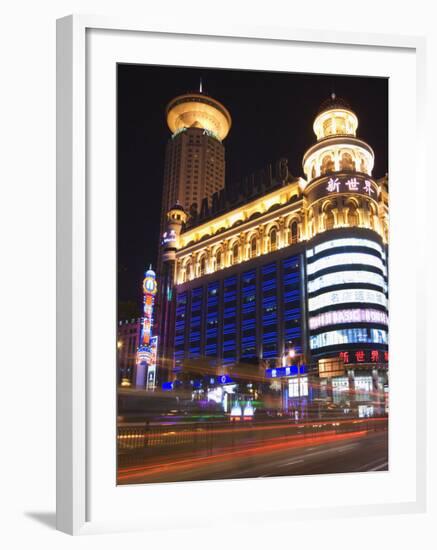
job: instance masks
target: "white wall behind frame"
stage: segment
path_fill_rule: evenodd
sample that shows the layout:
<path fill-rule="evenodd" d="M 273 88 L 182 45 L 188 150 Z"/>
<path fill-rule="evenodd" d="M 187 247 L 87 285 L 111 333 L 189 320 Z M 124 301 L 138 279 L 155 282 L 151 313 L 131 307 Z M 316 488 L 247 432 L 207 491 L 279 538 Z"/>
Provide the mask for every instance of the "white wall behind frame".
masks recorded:
<path fill-rule="evenodd" d="M 20 402 L 25 404 L 17 408 L 17 390 L 10 377 L 1 400 L 3 441 L 14 442 L 9 451 L 1 453 L 2 488 L 1 509 L 2 528 L 1 541 L 9 548 L 94 548 L 97 543 L 112 549 L 124 545 L 179 549 L 197 547 L 206 540 L 209 548 L 223 548 L 223 536 L 209 529 L 142 533 L 72 539 L 49 528 L 54 508 L 54 206 L 54 77 L 54 53 L 55 19 L 72 12 L 99 13 L 125 15 L 133 11 L 152 20 L 172 19 L 182 24 L 201 23 L 208 15 L 203 1 L 192 0 L 189 11 L 184 2 L 146 3 L 142 0 L 67 0 L 31 2 L 27 0 L 16 0 L 3 6 L 1 42 L 2 60 L 2 85 L 0 89 L 1 121 L 0 143 L 3 154 L 0 166 L 2 195 L 0 223 L 2 242 L 1 299 L 3 314 L 0 319 L 3 331 L 2 366 L 16 365 L 17 353 L 23 342 L 23 315 L 29 311 L 29 294 L 31 289 L 32 311 L 38 313 L 33 329 L 26 332 L 26 347 L 37 351 L 32 361 L 21 365 Z M 250 3 L 224 2 L 214 14 L 214 22 L 225 25 L 251 23 L 271 26 L 290 24 L 296 27 L 337 29 L 345 31 L 420 34 L 428 32 L 429 99 L 437 97 L 437 38 L 435 31 L 434 3 L 423 0 L 401 5 L 394 1 L 369 1 L 358 7 L 347 0 L 337 0 L 334 4 L 320 0 L 303 3 L 272 0 L 268 3 L 254 0 Z M 328 519 L 317 523 L 298 521 L 292 530 L 287 520 L 272 525 L 259 523 L 253 531 L 230 527 L 225 535 L 235 546 L 255 548 L 304 545 L 308 548 L 338 548 L 339 539 L 351 541 L 356 549 L 368 549 L 370 539 L 391 548 L 429 547 L 434 538 L 436 515 L 436 478 L 431 470 L 430 479 L 431 502 L 429 514 L 341 520 Z M 434 129 L 437 125 L 437 110 L 429 111 L 428 154 L 432 165 L 431 143 L 435 143 Z M 429 455 L 433 464 L 437 462 L 435 424 L 430 431 Z M 428 184 L 425 204 L 435 204 L 436 197 L 434 187 Z M 436 297 L 429 294 L 429 312 L 437 309 Z M 437 325 L 430 314 L 429 335 L 436 333 Z M 429 388 L 435 387 L 436 377 L 433 370 L 429 373 Z M 429 406 L 435 421 L 436 406 L 430 399 Z M 435 248 L 429 235 L 428 245 L 431 252 Z M 435 266 L 434 257 L 431 253 L 427 261 Z M 40 521 L 34 521 L 32 514 L 39 514 Z M 432 340 L 428 340 L 430 358 Z M 9 421 L 14 410 L 14 421 Z M 430 170 L 429 181 L 434 177 Z"/>

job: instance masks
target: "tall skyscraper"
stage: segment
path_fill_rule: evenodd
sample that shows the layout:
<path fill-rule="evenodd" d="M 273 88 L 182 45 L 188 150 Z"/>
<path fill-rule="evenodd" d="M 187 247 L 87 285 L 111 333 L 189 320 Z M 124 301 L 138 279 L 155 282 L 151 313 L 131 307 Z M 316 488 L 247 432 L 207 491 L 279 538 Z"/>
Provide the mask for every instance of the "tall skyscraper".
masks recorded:
<path fill-rule="evenodd" d="M 232 123 L 231 115 L 223 104 L 202 92 L 202 84 L 198 92 L 188 93 L 176 97 L 170 101 L 166 108 L 166 120 L 172 134 L 167 144 L 165 159 L 160 231 L 160 239 L 167 229 L 168 213 L 175 205 L 179 205 L 187 212 L 200 211 L 204 198 L 210 205 L 212 195 L 225 187 L 225 149 L 222 142 L 228 134 Z M 164 287 L 167 275 L 164 271 L 162 253 L 162 246 L 158 252 L 157 270 L 158 277 Z M 156 307 L 159 333 L 162 334 L 160 324 L 162 320 L 162 295 L 158 295 Z"/>
<path fill-rule="evenodd" d="M 166 214 L 173 205 L 178 203 L 184 207 L 187 212 L 195 203 L 199 210 L 203 199 L 207 198 L 209 202 L 213 194 L 223 188 L 225 183 L 225 149 L 222 142 L 226 137 L 231 127 L 231 117 L 229 111 L 218 101 L 200 92 L 183 94 L 175 98 L 167 105 L 166 112 L 167 123 L 172 135 L 167 144 L 164 172 L 164 182 L 162 206 L 162 219 L 165 224 Z"/>

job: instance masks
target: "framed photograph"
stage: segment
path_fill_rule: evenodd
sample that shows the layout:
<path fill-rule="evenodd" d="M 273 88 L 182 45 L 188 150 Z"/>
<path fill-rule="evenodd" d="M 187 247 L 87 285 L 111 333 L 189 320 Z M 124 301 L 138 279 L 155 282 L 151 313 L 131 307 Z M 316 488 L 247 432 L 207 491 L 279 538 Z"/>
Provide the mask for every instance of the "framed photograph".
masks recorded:
<path fill-rule="evenodd" d="M 58 21 L 57 58 L 57 209 L 58 299 L 57 340 L 57 528 L 71 534 L 116 530 L 212 525 L 232 522 L 423 511 L 426 498 L 425 427 L 424 290 L 416 274 L 424 269 L 423 223 L 414 188 L 425 185 L 421 141 L 423 124 L 424 40 L 416 37 L 319 33 L 288 29 L 179 29 L 101 18 L 71 16 Z"/>

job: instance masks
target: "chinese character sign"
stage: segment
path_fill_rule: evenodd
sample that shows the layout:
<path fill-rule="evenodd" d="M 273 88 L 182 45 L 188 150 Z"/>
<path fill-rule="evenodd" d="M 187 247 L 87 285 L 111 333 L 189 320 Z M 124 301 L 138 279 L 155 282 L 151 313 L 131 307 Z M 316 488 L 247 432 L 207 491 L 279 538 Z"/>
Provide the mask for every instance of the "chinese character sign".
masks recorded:
<path fill-rule="evenodd" d="M 360 192 L 371 196 L 375 194 L 375 190 L 372 186 L 372 182 L 367 179 L 363 181 L 357 177 L 352 177 L 347 179 L 341 178 L 334 178 L 332 177 L 328 179 L 326 189 L 329 193 L 350 192 Z"/>
<path fill-rule="evenodd" d="M 328 181 L 327 191 L 330 192 L 339 192 L 340 186 L 340 182 L 338 178 L 330 178 Z"/>
<path fill-rule="evenodd" d="M 375 349 L 369 350 L 345 351 L 339 352 L 339 358 L 344 364 L 369 363 L 380 364 L 384 363 L 388 363 L 388 353 L 389 352 Z"/>

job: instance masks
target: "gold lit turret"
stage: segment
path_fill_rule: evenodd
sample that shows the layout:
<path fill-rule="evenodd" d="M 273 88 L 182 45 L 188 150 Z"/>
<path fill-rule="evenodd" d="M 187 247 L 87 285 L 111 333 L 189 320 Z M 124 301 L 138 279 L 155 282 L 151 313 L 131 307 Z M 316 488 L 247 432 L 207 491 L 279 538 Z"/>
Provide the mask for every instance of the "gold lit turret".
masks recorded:
<path fill-rule="evenodd" d="M 303 168 L 308 182 L 330 174 L 342 172 L 359 172 L 371 176 L 374 163 L 374 154 L 372 148 L 365 142 L 357 137 L 358 119 L 347 102 L 332 93 L 330 98 L 323 102 L 314 121 L 313 129 L 317 137 L 317 143 L 307 150 L 303 159 Z"/>
<path fill-rule="evenodd" d="M 318 140 L 335 136 L 356 136 L 356 132 L 358 125 L 358 120 L 356 116 L 352 111 L 347 103 L 342 99 L 337 97 L 335 93 L 332 93 L 330 98 L 321 105 L 319 113 L 314 122 L 313 128 Z"/>
<path fill-rule="evenodd" d="M 174 134 L 188 128 L 202 128 L 221 141 L 227 136 L 231 127 L 232 121 L 229 111 L 218 101 L 202 93 L 195 92 L 185 94 L 174 98 L 167 106 L 166 111 L 167 123 L 171 132 Z"/>

